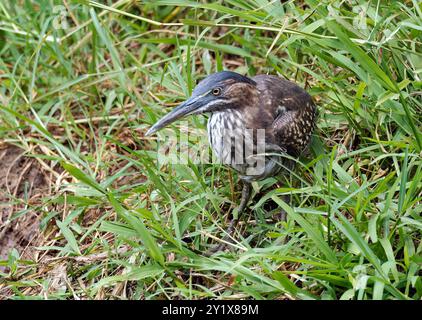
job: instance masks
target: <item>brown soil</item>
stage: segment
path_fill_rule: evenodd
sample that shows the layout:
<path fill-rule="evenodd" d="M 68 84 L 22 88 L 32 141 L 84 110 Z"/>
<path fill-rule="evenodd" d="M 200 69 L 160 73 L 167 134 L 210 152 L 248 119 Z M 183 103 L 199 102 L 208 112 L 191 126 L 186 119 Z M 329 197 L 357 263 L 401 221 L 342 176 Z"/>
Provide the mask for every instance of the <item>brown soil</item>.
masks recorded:
<path fill-rule="evenodd" d="M 9 253 L 14 247 L 19 253 L 21 259 L 36 259 L 37 251 L 33 248 L 40 242 L 41 234 L 39 227 L 39 222 L 41 217 L 36 215 L 30 208 L 41 203 L 43 189 L 46 189 L 46 180 L 40 167 L 36 159 L 26 156 L 23 150 L 14 146 L 0 144 L 0 260 L 6 260 Z M 30 209 L 27 212 L 23 212 L 27 209 Z"/>

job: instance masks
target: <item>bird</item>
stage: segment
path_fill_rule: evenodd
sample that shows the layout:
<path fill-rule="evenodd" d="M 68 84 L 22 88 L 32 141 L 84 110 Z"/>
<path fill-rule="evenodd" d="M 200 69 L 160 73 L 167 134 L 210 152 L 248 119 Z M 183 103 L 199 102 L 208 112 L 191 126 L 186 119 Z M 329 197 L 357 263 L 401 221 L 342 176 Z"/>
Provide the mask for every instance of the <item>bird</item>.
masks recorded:
<path fill-rule="evenodd" d="M 144 135 L 149 136 L 178 120 L 191 115 L 208 114 L 207 132 L 210 146 L 219 161 L 235 170 L 243 184 L 241 200 L 237 210 L 237 218 L 232 219 L 227 229 L 226 235 L 223 239 L 222 244 L 209 251 L 212 253 L 222 250 L 233 232 L 251 197 L 252 190 L 251 183 L 257 181 L 276 176 L 280 173 L 287 158 L 298 158 L 308 147 L 316 124 L 317 108 L 312 98 L 305 90 L 295 83 L 277 76 L 263 74 L 250 77 L 231 71 L 222 71 L 207 76 L 197 84 L 189 98 L 160 119 Z"/>

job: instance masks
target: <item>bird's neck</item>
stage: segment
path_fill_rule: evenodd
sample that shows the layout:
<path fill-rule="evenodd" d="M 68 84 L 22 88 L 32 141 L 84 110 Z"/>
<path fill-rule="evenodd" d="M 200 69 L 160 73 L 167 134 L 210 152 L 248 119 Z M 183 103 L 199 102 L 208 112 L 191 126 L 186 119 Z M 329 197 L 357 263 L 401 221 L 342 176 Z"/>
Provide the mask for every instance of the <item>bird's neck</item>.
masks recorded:
<path fill-rule="evenodd" d="M 237 130 L 246 128 L 244 118 L 240 110 L 236 109 L 231 109 L 231 108 L 226 110 L 218 111 L 212 113 L 208 121 L 211 122 L 215 125 L 228 130 Z"/>

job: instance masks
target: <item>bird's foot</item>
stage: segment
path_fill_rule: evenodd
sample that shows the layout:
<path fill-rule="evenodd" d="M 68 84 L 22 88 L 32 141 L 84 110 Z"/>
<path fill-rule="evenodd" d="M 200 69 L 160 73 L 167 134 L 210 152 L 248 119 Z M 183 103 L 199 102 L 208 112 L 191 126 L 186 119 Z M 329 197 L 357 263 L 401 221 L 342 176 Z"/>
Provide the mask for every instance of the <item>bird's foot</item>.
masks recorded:
<path fill-rule="evenodd" d="M 208 257 L 209 257 L 216 253 L 217 252 L 223 251 L 227 248 L 227 244 L 226 243 L 222 243 L 218 245 L 216 245 L 212 247 L 208 250 L 206 251 L 204 255 Z"/>
<path fill-rule="evenodd" d="M 287 212 L 283 209 L 280 208 L 280 212 L 274 216 L 273 217 L 274 222 L 286 222 L 287 220 Z M 282 195 L 282 198 L 285 203 L 290 204 L 291 202 L 291 195 L 287 194 L 288 195 Z"/>
<path fill-rule="evenodd" d="M 226 248 L 228 244 L 232 243 L 234 238 L 233 236 L 235 228 L 246 207 L 247 204 L 251 196 L 251 184 L 245 181 L 242 190 L 242 196 L 240 204 L 237 210 L 237 217 L 233 219 L 230 223 L 225 236 L 223 238 L 221 244 L 209 249 L 205 254 L 205 255 L 209 256 L 213 254 Z"/>
<path fill-rule="evenodd" d="M 274 222 L 278 223 L 279 222 L 287 222 L 287 212 L 285 210 L 281 209 L 281 211 L 273 217 Z M 286 235 L 283 241 L 282 242 L 283 244 L 287 244 L 290 240 L 291 239 L 289 235 Z"/>
<path fill-rule="evenodd" d="M 281 209 L 281 210 L 278 214 L 274 215 L 272 219 L 273 219 L 273 221 L 277 223 L 278 222 L 286 222 L 287 220 L 287 212 L 285 210 Z"/>
<path fill-rule="evenodd" d="M 228 247 L 230 243 L 233 243 L 234 235 L 234 231 L 236 226 L 238 222 L 238 219 L 233 219 L 230 223 L 226 234 L 221 241 L 221 243 L 210 248 L 205 254 L 206 256 L 210 256 L 217 252 L 222 251 L 223 251 Z"/>

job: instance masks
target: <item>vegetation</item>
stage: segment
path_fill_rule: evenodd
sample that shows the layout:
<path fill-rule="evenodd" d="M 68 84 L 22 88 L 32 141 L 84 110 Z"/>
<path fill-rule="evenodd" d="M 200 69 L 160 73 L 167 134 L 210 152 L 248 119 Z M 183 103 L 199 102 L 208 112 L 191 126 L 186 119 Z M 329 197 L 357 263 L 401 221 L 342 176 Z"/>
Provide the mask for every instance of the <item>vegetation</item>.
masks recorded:
<path fill-rule="evenodd" d="M 28 217 L 37 217 L 37 237 L 27 244 L 26 255 L 15 248 L 0 262 L 0 297 L 18 299 L 112 298 L 117 299 L 422 299 L 421 263 L 422 151 L 422 4 L 418 1 L 309 0 L 297 1 L 241 0 L 213 1 L 136 1 L 132 0 L 106 1 L 7 0 L 0 3 L 0 148 L 18 147 L 45 179 L 35 198 L 24 178 L 20 180 L 21 196 L 5 187 L 0 194 L 0 236 L 10 225 L 21 226 Z M 278 180 L 270 179 L 254 184 L 254 196 L 230 250 L 207 257 L 202 253 L 222 239 L 231 214 L 241 196 L 236 174 L 220 164 L 157 164 L 157 139 L 143 134 L 163 114 L 188 97 L 198 79 L 223 68 L 250 75 L 262 73 L 277 74 L 304 86 L 317 102 L 319 113 L 318 128 L 313 138 L 311 153 L 298 160 L 294 172 Z M 191 127 L 205 129 L 207 118 L 200 116 L 189 119 Z M 272 219 L 283 207 L 289 213 L 286 223 Z M 290 205 L 282 200 L 285 194 L 293 194 Z"/>

